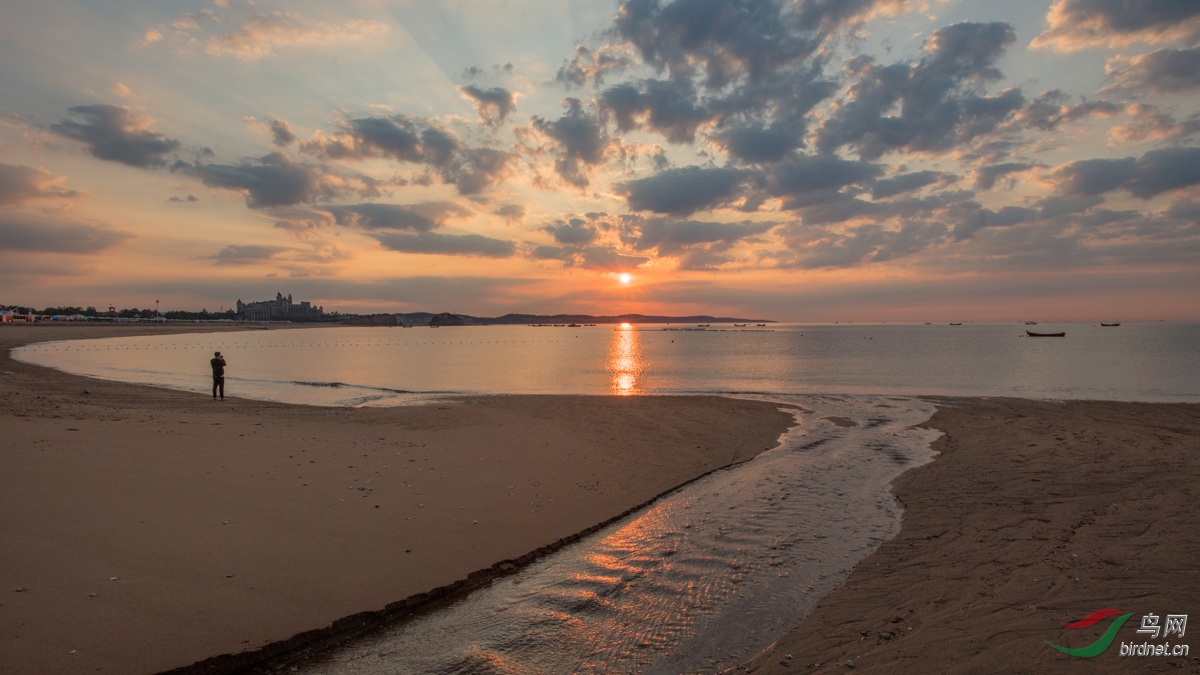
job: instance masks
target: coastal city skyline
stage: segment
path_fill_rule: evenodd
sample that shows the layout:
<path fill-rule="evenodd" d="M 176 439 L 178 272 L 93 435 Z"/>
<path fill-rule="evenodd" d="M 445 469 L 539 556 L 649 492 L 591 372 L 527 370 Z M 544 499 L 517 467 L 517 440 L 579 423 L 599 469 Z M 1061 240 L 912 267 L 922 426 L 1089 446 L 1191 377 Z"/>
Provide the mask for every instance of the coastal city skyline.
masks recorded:
<path fill-rule="evenodd" d="M 1188 320 L 1200 305 L 1200 4 L 1135 2 L 1119 14 L 1098 0 L 1021 3 L 886 0 L 708 3 L 693 0 L 545 3 L 216 2 L 53 2 L 9 8 L 0 36 L 0 256 L 0 303 L 27 305 L 229 307 L 236 298 L 272 298 L 280 288 L 329 311 L 360 313 L 433 311 L 496 317 L 509 312 L 753 316 L 787 321 L 1060 320 Z"/>

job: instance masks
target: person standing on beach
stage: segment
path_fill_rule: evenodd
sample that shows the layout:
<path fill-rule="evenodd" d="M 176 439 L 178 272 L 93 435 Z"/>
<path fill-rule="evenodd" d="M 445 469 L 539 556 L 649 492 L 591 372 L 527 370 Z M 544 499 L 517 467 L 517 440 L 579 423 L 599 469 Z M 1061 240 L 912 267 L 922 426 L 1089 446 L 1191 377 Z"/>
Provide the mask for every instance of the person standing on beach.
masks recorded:
<path fill-rule="evenodd" d="M 215 401 L 218 397 L 218 389 L 220 394 L 220 399 L 224 400 L 224 383 L 225 385 L 224 370 L 227 362 L 218 350 L 210 361 L 213 377 L 213 398 Z"/>

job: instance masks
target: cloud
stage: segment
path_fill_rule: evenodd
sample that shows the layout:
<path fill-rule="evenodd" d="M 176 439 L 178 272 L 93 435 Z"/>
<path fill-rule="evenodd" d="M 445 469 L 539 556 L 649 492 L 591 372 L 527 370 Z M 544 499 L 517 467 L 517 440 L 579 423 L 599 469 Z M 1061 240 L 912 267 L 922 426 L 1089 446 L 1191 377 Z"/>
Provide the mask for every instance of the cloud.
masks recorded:
<path fill-rule="evenodd" d="M 465 146 L 453 132 L 421 118 L 403 115 L 384 117 L 353 118 L 343 122 L 342 131 L 328 135 L 319 132 L 314 140 L 299 142 L 302 152 L 320 155 L 336 160 L 348 160 L 382 157 L 410 163 L 424 164 L 433 168 L 444 182 L 455 185 L 461 195 L 477 194 L 506 177 L 508 164 L 516 157 L 510 153 L 488 148 L 472 148 Z"/>
<path fill-rule="evenodd" d="M 576 266 L 585 269 L 607 271 L 619 271 L 633 269 L 649 261 L 649 257 L 623 254 L 610 247 L 587 247 L 580 252 L 575 262 Z"/>
<path fill-rule="evenodd" d="M 1120 159 L 1102 159 L 1078 160 L 1062 166 L 1054 170 L 1051 177 L 1059 192 L 1074 195 L 1094 196 L 1115 190 L 1129 183 L 1136 174 L 1136 159 L 1131 157 Z"/>
<path fill-rule="evenodd" d="M 1133 119 L 1125 124 L 1114 127 L 1109 131 L 1111 141 L 1109 145 L 1128 143 L 1133 143 L 1151 140 L 1159 141 L 1180 139 L 1200 132 L 1200 114 L 1193 114 L 1183 121 L 1178 121 L 1171 115 L 1163 111 L 1157 106 L 1145 104 L 1133 104 L 1127 109 Z"/>
<path fill-rule="evenodd" d="M 947 228 L 942 223 L 904 222 L 898 229 L 888 229 L 876 224 L 862 225 L 839 233 L 825 228 L 796 224 L 783 228 L 784 241 L 789 250 L 775 256 L 780 266 L 808 269 L 853 267 L 865 264 L 883 262 L 911 256 L 942 243 L 946 240 Z"/>
<path fill-rule="evenodd" d="M 550 121 L 535 116 L 532 120 L 533 127 L 553 141 L 560 153 L 555 163 L 556 172 L 567 182 L 578 187 L 586 187 L 589 183 L 590 168 L 603 163 L 611 141 L 597 117 L 583 110 L 581 100 L 568 98 L 563 101 L 568 110 L 556 120 Z"/>
<path fill-rule="evenodd" d="M 773 167 L 768 179 L 768 190 L 772 196 L 784 198 L 784 209 L 794 209 L 833 199 L 842 188 L 857 184 L 863 184 L 883 173 L 883 167 L 869 162 L 845 160 L 831 155 L 811 155 L 799 157 Z"/>
<path fill-rule="evenodd" d="M 582 87 L 590 81 L 594 86 L 600 86 L 603 82 L 604 76 L 611 73 L 619 73 L 633 66 L 637 57 L 622 45 L 605 45 L 593 50 L 579 44 L 571 59 L 565 62 L 556 73 L 555 80 L 561 84 Z"/>
<path fill-rule="evenodd" d="M 358 227 L 364 229 L 380 229 L 403 230 L 415 232 L 429 232 L 442 226 L 451 218 L 469 214 L 469 210 L 450 202 L 428 202 L 416 204 L 406 205 L 375 203 L 368 203 L 327 207 L 328 211 L 339 225 Z"/>
<path fill-rule="evenodd" d="M 710 138 L 736 162 L 752 164 L 777 162 L 804 144 L 807 116 L 814 107 L 837 91 L 837 83 L 820 80 L 824 64 L 833 52 L 829 43 L 843 28 L 857 26 L 875 16 L 898 13 L 921 4 L 904 0 L 818 0 L 802 3 L 775 0 L 722 2 L 718 0 L 631 0 L 621 4 L 608 36 L 612 43 L 594 51 L 581 47 L 557 74 L 558 81 L 579 87 L 590 81 L 599 88 L 607 73 L 626 70 L 637 59 L 654 70 L 657 76 L 614 85 L 601 92 L 595 103 L 606 122 L 615 122 L 618 131 L 648 130 L 662 135 L 673 144 L 689 144 L 708 127 L 715 130 Z"/>
<path fill-rule="evenodd" d="M 1110 88 L 1134 91 L 1145 91 L 1155 93 L 1170 93 L 1200 89 L 1200 48 L 1184 49 L 1165 49 L 1146 54 L 1129 57 L 1117 56 L 1108 60 L 1106 70 L 1113 83 Z"/>
<path fill-rule="evenodd" d="M 1067 105 L 1071 97 L 1058 90 L 1051 90 L 1038 96 L 1016 115 L 1017 119 L 1028 126 L 1046 131 L 1053 131 L 1060 123 L 1080 120 L 1091 116 L 1112 117 L 1121 113 L 1123 109 L 1118 105 L 1105 100 L 1084 100 L 1073 106 Z"/>
<path fill-rule="evenodd" d="M 501 206 L 492 213 L 502 217 L 511 223 L 523 221 L 527 213 L 527 208 L 524 204 L 509 203 Z"/>
<path fill-rule="evenodd" d="M 49 130 L 59 135 L 83 142 L 94 157 L 142 168 L 158 167 L 167 164 L 164 156 L 180 147 L 179 141 L 149 130 L 152 120 L 145 117 L 136 117 L 128 107 L 102 104 L 71 107 L 67 113 L 83 121 L 66 120 L 49 126 Z"/>
<path fill-rule="evenodd" d="M 273 142 L 276 146 L 285 147 L 295 141 L 296 137 L 288 123 L 283 120 L 273 119 L 269 121 L 269 127 L 273 135 Z"/>
<path fill-rule="evenodd" d="M 1028 163 L 1018 163 L 1011 162 L 988 165 L 979 168 L 974 171 L 975 180 L 974 185 L 977 189 L 988 190 L 992 189 L 998 180 L 1012 174 L 1025 172 L 1039 165 Z"/>
<path fill-rule="evenodd" d="M 1200 148 L 1167 148 L 1148 152 L 1138 158 L 1079 160 L 1059 167 L 1050 175 L 1059 192 L 1070 195 L 1094 196 L 1120 189 L 1127 189 L 1133 196 L 1143 199 L 1149 199 L 1164 192 L 1200 184 Z"/>
<path fill-rule="evenodd" d="M 539 245 L 530 251 L 530 257 L 537 260 L 555 260 L 566 261 L 570 259 L 570 254 L 565 248 L 545 245 Z"/>
<path fill-rule="evenodd" d="M 633 222 L 623 236 L 637 252 L 653 250 L 660 256 L 669 256 L 700 247 L 708 249 L 708 245 L 717 244 L 727 247 L 743 240 L 765 233 L 777 224 L 772 222 L 756 222 L 746 221 L 739 223 L 709 222 L 652 218 Z"/>
<path fill-rule="evenodd" d="M 76 191 L 63 187 L 66 177 L 53 174 L 43 168 L 0 163 L 0 205 L 16 205 L 39 199 L 71 198 L 77 195 Z"/>
<path fill-rule="evenodd" d="M 1102 197 L 1073 195 L 1051 195 L 1037 200 L 1033 205 L 1040 210 L 1040 219 L 1048 219 L 1073 214 L 1082 213 L 1104 201 Z"/>
<path fill-rule="evenodd" d="M 588 244 L 597 239 L 598 235 L 597 229 L 582 219 L 573 218 L 565 222 L 561 221 L 540 228 L 551 234 L 558 244 L 577 245 Z"/>
<path fill-rule="evenodd" d="M 509 115 L 516 108 L 516 94 L 500 87 L 490 88 L 484 88 L 473 85 L 459 87 L 459 91 L 472 102 L 483 123 L 490 126 L 499 126 L 503 124 Z"/>
<path fill-rule="evenodd" d="M 803 145 L 802 129 L 790 128 L 784 125 L 757 126 L 747 125 L 723 130 L 713 135 L 713 140 L 723 147 L 730 157 L 743 163 L 773 163 L 779 161 Z"/>
<path fill-rule="evenodd" d="M 211 56 L 229 56 L 244 60 L 255 60 L 276 55 L 276 51 L 283 48 L 294 48 L 344 46 L 375 41 L 387 35 L 391 29 L 385 24 L 367 20 L 351 20 L 340 23 L 311 20 L 294 13 L 275 11 L 269 14 L 254 14 L 238 29 L 228 33 L 211 36 L 205 47 L 205 53 Z M 198 23 L 186 27 L 189 31 L 198 28 Z"/>
<path fill-rule="evenodd" d="M 1016 37 L 1012 27 L 1004 23 L 979 23 L 963 22 L 938 29 L 925 41 L 925 57 L 915 64 L 898 63 L 885 66 L 876 65 L 870 57 L 860 56 L 846 61 L 845 72 L 852 79 L 847 98 L 817 129 L 817 148 L 825 154 L 847 145 L 852 147 L 862 159 L 873 159 L 893 151 L 944 153 L 994 130 L 1026 102 L 1019 89 L 1011 88 L 991 97 L 977 95 L 973 90 L 1002 76 L 994 64 Z M 898 109 L 899 115 L 888 114 Z"/>
<path fill-rule="evenodd" d="M 996 211 L 986 208 L 974 202 L 967 202 L 951 207 L 944 216 L 956 224 L 953 230 L 953 238 L 958 242 L 972 237 L 981 229 L 989 227 L 1005 227 L 1038 220 L 1039 214 L 1035 209 L 1013 206 L 1005 206 Z"/>
<path fill-rule="evenodd" d="M 554 260 L 564 262 L 564 267 L 603 271 L 623 271 L 633 269 L 650 261 L 651 257 L 625 253 L 610 245 L 586 245 L 570 244 L 562 246 L 539 245 L 529 252 L 529 257 L 538 260 Z"/>
<path fill-rule="evenodd" d="M 1200 39 L 1200 5 L 1192 0 L 1059 0 L 1050 8 L 1047 18 L 1049 27 L 1032 41 L 1031 47 L 1070 51 L 1091 47 L 1104 46 L 1115 47 L 1139 42 L 1156 43 L 1178 40 L 1190 45 Z"/>
<path fill-rule="evenodd" d="M 383 233 L 374 236 L 385 248 L 395 251 L 418 254 L 486 257 L 491 258 L 507 258 L 515 255 L 516 249 L 514 242 L 486 237 L 477 234 L 453 235 L 430 232 L 415 234 Z"/>
<path fill-rule="evenodd" d="M 460 75 L 462 79 L 475 79 L 483 76 L 488 73 L 482 66 L 471 66 L 464 69 Z M 514 68 L 512 63 L 506 63 L 502 65 L 496 64 L 492 66 L 491 71 L 494 76 L 500 76 L 511 75 Z"/>
<path fill-rule="evenodd" d="M 747 171 L 729 168 L 703 168 L 696 165 L 682 168 L 666 170 L 649 177 L 624 183 L 621 187 L 625 193 L 628 207 L 634 211 L 648 211 L 679 216 L 686 216 L 698 211 L 710 210 L 727 204 L 739 197 L 741 185 L 753 175 Z"/>
<path fill-rule="evenodd" d="M 189 194 L 185 198 L 177 196 L 173 196 L 167 199 L 168 202 L 173 202 L 180 203 L 185 202 L 190 203 L 199 201 L 198 198 L 193 195 Z"/>
<path fill-rule="evenodd" d="M 275 152 L 256 159 L 246 159 L 234 165 L 177 162 L 171 167 L 172 171 L 195 177 L 209 187 L 240 192 L 246 195 L 248 207 L 255 209 L 285 206 L 327 200 L 353 193 L 370 194 L 377 192 L 377 186 L 367 179 L 359 177 L 346 177 L 325 166 L 295 162 L 284 153 Z"/>
<path fill-rule="evenodd" d="M 230 245 L 210 257 L 219 265 L 241 265 L 262 262 L 268 260 L 281 253 L 292 250 L 286 247 L 257 245 Z"/>
<path fill-rule="evenodd" d="M 923 188 L 935 184 L 943 187 L 957 181 L 959 176 L 953 174 L 937 171 L 926 170 L 897 175 L 887 179 L 878 180 L 871 184 L 871 195 L 874 200 L 884 199 Z"/>
<path fill-rule="evenodd" d="M 826 37 L 845 26 L 859 24 L 877 14 L 896 14 L 914 3 L 897 0 L 822 0 L 804 3 L 797 11 L 793 3 L 774 0 L 755 2 L 716 2 L 709 0 L 678 0 L 666 3 L 655 0 L 628 0 L 619 7 L 612 30 L 622 41 L 636 48 L 643 61 L 659 72 L 668 71 L 673 82 L 701 77 L 708 89 L 721 89 L 739 78 L 754 83 L 781 71 L 796 67 L 818 50 Z"/>
<path fill-rule="evenodd" d="M 0 212 L 0 250 L 77 254 L 98 254 L 132 237 L 132 235 L 108 225 L 87 223 L 61 219 L 46 219 L 15 213 Z"/>
<path fill-rule="evenodd" d="M 597 104 L 602 112 L 615 119 L 618 130 L 626 132 L 645 127 L 662 134 L 672 143 L 692 143 L 700 127 L 712 121 L 717 116 L 699 104 L 696 91 L 689 81 L 670 81 L 647 79 L 636 84 L 621 84 L 605 90 L 598 99 Z"/>

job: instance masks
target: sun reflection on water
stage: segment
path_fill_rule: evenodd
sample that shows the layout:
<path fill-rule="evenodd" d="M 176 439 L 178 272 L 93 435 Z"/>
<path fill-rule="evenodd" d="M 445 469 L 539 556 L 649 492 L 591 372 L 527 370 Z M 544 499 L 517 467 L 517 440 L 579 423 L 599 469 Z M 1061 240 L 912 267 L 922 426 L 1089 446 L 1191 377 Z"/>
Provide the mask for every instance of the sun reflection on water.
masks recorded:
<path fill-rule="evenodd" d="M 628 323 L 622 323 L 614 333 L 614 338 L 609 351 L 606 367 L 610 375 L 610 395 L 641 395 L 641 380 L 645 370 L 645 364 L 637 331 Z"/>

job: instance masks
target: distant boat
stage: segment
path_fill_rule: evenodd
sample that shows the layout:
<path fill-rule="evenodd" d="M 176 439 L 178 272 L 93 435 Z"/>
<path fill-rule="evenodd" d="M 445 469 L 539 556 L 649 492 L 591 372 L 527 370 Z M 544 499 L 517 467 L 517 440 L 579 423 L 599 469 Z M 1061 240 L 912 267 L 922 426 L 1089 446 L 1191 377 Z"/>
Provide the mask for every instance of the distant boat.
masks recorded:
<path fill-rule="evenodd" d="M 1065 332 L 1049 333 L 1038 333 L 1026 330 L 1026 332 L 1029 337 L 1065 337 Z"/>
<path fill-rule="evenodd" d="M 573 324 L 570 324 L 566 327 L 573 327 L 571 328 L 580 327 L 580 325 L 572 323 Z"/>
<path fill-rule="evenodd" d="M 709 324 L 697 324 L 698 327 L 708 327 L 711 325 Z"/>
<path fill-rule="evenodd" d="M 735 327 L 743 327 L 747 326 L 747 324 L 734 324 Z"/>
<path fill-rule="evenodd" d="M 925 322 L 924 326 L 925 325 L 931 325 L 931 322 Z"/>
<path fill-rule="evenodd" d="M 766 324 L 756 324 L 756 327 L 765 327 Z"/>
<path fill-rule="evenodd" d="M 1027 321 L 1026 320 L 1025 325 L 1037 325 L 1037 322 L 1035 321 Z"/>
<path fill-rule="evenodd" d="M 1118 322 L 1119 323 L 1101 323 L 1100 325 L 1104 327 L 1114 327 L 1122 325 Z"/>
<path fill-rule="evenodd" d="M 953 322 L 948 325 L 955 326 L 961 326 L 962 324 L 961 322 L 955 323 L 954 324 Z"/>

